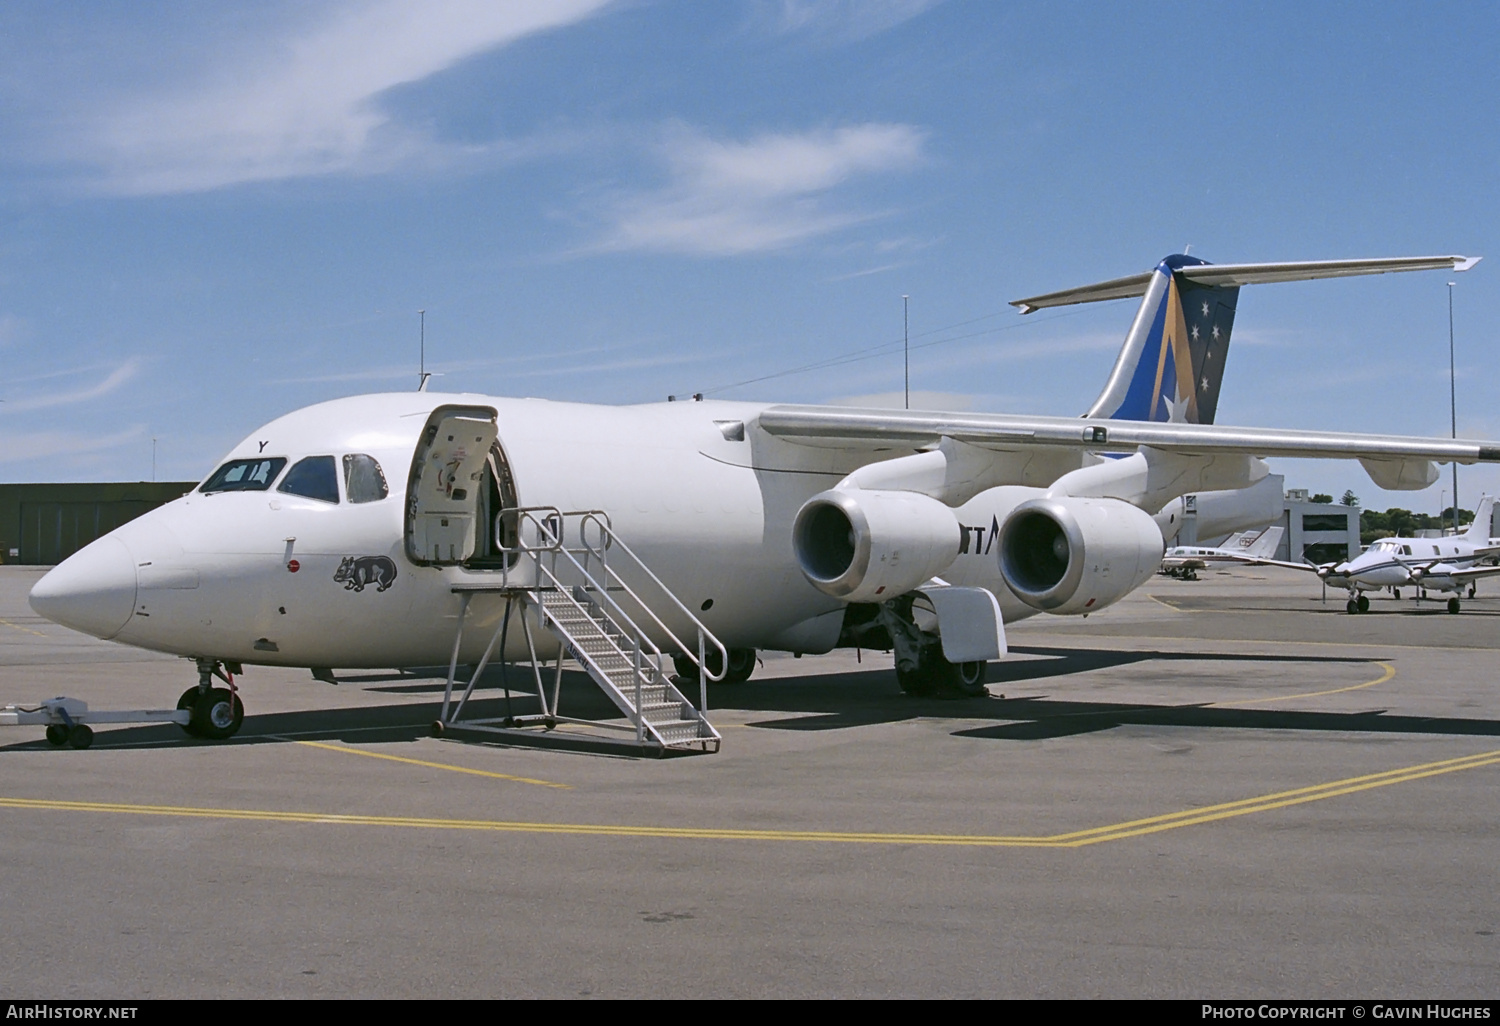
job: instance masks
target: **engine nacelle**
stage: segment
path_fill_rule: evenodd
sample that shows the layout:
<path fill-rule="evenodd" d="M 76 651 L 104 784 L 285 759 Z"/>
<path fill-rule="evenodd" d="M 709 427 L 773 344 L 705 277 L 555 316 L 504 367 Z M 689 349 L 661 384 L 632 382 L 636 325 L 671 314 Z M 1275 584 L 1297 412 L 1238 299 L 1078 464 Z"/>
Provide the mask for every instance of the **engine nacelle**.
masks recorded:
<path fill-rule="evenodd" d="M 1087 614 L 1109 606 L 1152 577 L 1160 566 L 1164 550 L 1162 534 L 1150 515 L 1137 507 L 1117 499 L 1064 497 L 1031 499 L 1014 508 L 1001 527 L 999 547 L 1000 573 L 1009 587 L 1026 605 L 1053 614 Z"/>
<path fill-rule="evenodd" d="M 810 498 L 799 511 L 793 525 L 793 548 L 801 569 L 811 583 L 826 594 L 851 602 L 885 601 L 909 591 L 950 567 L 959 552 L 961 534 L 955 511 L 937 500 L 914 491 L 854 490 L 828 490 Z"/>

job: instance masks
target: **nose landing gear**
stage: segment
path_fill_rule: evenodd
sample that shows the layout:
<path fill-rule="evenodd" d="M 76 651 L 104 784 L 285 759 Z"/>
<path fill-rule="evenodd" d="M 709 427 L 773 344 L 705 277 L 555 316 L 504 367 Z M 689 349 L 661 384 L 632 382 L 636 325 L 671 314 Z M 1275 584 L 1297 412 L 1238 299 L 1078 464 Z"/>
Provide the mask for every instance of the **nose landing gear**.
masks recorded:
<path fill-rule="evenodd" d="M 244 718 L 243 706 L 237 694 L 234 675 L 243 671 L 239 665 L 212 659 L 200 658 L 196 660 L 199 673 L 199 684 L 181 694 L 176 709 L 190 711 L 191 717 L 181 728 L 191 736 L 212 740 L 222 740 L 233 736 L 239 730 Z M 226 683 L 228 688 L 213 687 L 215 676 Z"/>

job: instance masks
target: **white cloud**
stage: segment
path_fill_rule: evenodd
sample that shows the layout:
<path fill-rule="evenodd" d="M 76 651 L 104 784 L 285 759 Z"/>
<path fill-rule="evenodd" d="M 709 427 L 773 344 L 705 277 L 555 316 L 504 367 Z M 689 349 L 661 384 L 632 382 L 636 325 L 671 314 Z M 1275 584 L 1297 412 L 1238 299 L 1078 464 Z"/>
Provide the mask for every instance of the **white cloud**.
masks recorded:
<path fill-rule="evenodd" d="M 137 425 L 109 436 L 67 432 L 0 433 L 0 464 L 11 464 L 65 456 L 73 456 L 106 452 L 139 440 L 145 435 L 145 425 Z"/>
<path fill-rule="evenodd" d="M 792 134 L 767 134 L 745 141 L 718 141 L 682 129 L 671 134 L 662 149 L 672 180 L 660 190 L 620 200 L 609 214 L 613 225 L 595 248 L 603 250 L 642 250 L 707 255 L 731 255 L 775 250 L 860 223 L 879 215 L 831 207 L 826 194 L 855 176 L 906 170 L 922 162 L 925 133 L 911 125 L 873 123 Z"/>
<path fill-rule="evenodd" d="M 844 41 L 863 39 L 887 30 L 938 5 L 943 0 L 781 0 L 777 19 L 779 29 L 784 32 L 807 32 L 829 36 Z"/>
<path fill-rule="evenodd" d="M 381 171 L 416 157 L 424 141 L 397 125 L 378 107 L 378 96 L 392 87 L 421 80 L 476 54 L 501 47 L 529 35 L 579 22 L 605 7 L 612 0 L 431 0 L 418 4 L 403 0 L 381 0 L 373 3 L 345 4 L 337 15 L 299 37 L 278 39 L 253 56 L 221 69 L 221 81 L 192 83 L 164 96 L 135 96 L 101 124 L 80 157 L 103 166 L 110 191 L 140 194 L 192 192 L 239 183 L 332 173 Z"/>
<path fill-rule="evenodd" d="M 131 359 L 115 369 L 104 379 L 96 384 L 69 392 L 17 397 L 10 398 L 0 410 L 6 413 L 14 413 L 75 404 L 99 398 L 115 391 L 136 375 L 139 369 L 139 360 Z"/>
<path fill-rule="evenodd" d="M 22 335 L 23 323 L 20 318 L 12 314 L 0 314 L 0 349 L 8 346 L 19 339 Z"/>

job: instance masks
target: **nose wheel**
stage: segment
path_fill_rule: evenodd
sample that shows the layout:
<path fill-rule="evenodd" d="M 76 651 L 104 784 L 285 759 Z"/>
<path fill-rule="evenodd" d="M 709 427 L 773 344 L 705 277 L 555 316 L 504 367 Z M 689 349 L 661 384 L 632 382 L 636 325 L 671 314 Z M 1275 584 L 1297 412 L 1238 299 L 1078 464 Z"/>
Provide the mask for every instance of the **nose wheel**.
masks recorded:
<path fill-rule="evenodd" d="M 200 679 L 199 684 L 185 691 L 178 700 L 177 709 L 190 711 L 190 718 L 181 728 L 191 736 L 212 740 L 223 740 L 233 736 L 241 727 L 244 716 L 243 706 L 234 683 L 234 675 L 217 660 L 199 659 L 198 664 Z M 212 686 L 215 677 L 228 684 L 228 688 Z"/>

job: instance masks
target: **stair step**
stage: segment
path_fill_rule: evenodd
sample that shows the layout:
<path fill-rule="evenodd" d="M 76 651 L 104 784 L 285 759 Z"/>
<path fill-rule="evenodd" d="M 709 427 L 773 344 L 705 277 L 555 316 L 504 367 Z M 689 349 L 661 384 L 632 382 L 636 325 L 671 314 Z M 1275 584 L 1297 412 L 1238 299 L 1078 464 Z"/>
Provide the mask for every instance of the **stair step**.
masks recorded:
<path fill-rule="evenodd" d="M 663 723 L 652 724 L 653 729 L 665 742 L 670 742 L 695 739 L 699 737 L 700 720 L 677 720 Z"/>
<path fill-rule="evenodd" d="M 597 582 L 589 581 L 593 588 L 575 585 L 536 589 L 527 596 L 540 610 L 543 622 L 628 717 L 638 717 L 664 745 L 677 745 L 718 737 L 685 696 L 674 687 L 668 673 L 638 649 L 634 635 L 613 620 L 597 590 Z"/>

